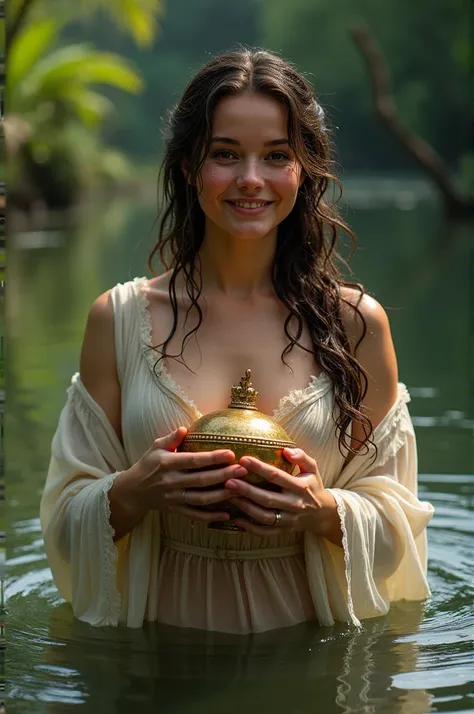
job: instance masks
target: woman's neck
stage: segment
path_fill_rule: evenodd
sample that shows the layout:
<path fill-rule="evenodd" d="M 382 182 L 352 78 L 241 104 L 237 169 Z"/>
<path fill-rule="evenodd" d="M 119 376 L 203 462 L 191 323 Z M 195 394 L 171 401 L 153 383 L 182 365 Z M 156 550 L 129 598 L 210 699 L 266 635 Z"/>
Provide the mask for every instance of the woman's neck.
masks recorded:
<path fill-rule="evenodd" d="M 247 298 L 260 294 L 267 295 L 274 292 L 272 280 L 272 269 L 276 245 L 276 234 L 254 239 L 240 239 L 230 235 L 221 233 L 217 235 L 212 231 L 207 231 L 199 252 L 201 262 L 204 293 L 220 293 L 228 297 Z"/>

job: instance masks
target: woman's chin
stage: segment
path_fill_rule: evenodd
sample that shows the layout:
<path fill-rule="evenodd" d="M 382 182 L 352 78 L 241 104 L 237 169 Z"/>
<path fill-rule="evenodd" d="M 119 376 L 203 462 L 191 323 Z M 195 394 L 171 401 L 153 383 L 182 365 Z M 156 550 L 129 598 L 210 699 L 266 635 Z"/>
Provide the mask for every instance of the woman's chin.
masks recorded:
<path fill-rule="evenodd" d="M 262 240 L 271 236 L 276 230 L 274 226 L 266 227 L 249 226 L 236 229 L 235 227 L 227 231 L 233 238 L 246 241 L 257 240 Z"/>

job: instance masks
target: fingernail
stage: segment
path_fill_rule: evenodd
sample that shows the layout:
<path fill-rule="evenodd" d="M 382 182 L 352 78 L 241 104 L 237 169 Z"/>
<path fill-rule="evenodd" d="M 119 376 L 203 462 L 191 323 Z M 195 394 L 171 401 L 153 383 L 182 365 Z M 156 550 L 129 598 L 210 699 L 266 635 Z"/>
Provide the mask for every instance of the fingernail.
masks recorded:
<path fill-rule="evenodd" d="M 287 450 L 290 455 L 292 456 L 296 456 L 298 453 L 298 449 L 292 448 L 288 448 Z"/>
<path fill-rule="evenodd" d="M 247 474 L 247 469 L 241 466 L 237 467 L 233 473 L 233 476 L 243 476 Z"/>
<path fill-rule="evenodd" d="M 231 480 L 227 480 L 225 484 L 225 486 L 233 489 L 238 488 L 238 486 L 237 482 Z"/>

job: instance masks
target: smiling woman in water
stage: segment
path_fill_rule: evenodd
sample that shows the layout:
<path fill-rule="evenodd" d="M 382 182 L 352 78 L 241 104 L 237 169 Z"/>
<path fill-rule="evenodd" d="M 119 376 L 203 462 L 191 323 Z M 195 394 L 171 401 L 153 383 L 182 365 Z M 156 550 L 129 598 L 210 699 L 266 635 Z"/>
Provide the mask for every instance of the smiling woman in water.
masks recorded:
<path fill-rule="evenodd" d="M 426 526 L 433 513 L 432 505 L 418 501 L 416 448 L 405 385 L 398 383 L 397 363 L 387 317 L 381 305 L 357 285 L 346 283 L 338 272 L 337 238 L 340 231 L 349 231 L 326 196 L 331 174 L 330 137 L 323 113 L 308 82 L 288 63 L 266 51 L 241 49 L 215 57 L 194 76 L 171 115 L 163 167 L 164 201 L 159 237 L 149 262 L 160 252 L 164 273 L 119 284 L 98 298 L 91 309 L 84 336 L 79 373 L 74 376 L 53 442 L 50 468 L 40 508 L 47 555 L 57 586 L 79 618 L 94 625 L 141 625 L 145 619 L 180 626 L 241 633 L 284 627 L 315 618 L 323 625 L 383 615 L 394 599 L 426 599 Z M 188 428 L 200 415 L 227 407 L 230 386 L 250 367 L 259 391 L 259 409 L 278 420 L 298 447 L 283 454 L 295 468 L 289 475 L 249 456 L 234 464 L 234 453 L 223 450 L 190 455 L 178 450 Z M 231 498 L 246 516 L 238 520 L 242 533 L 208 529 L 209 522 L 230 519 L 225 508 L 211 513 L 202 506 L 217 505 Z M 241 478 L 250 470 L 282 488 L 271 493 Z"/>

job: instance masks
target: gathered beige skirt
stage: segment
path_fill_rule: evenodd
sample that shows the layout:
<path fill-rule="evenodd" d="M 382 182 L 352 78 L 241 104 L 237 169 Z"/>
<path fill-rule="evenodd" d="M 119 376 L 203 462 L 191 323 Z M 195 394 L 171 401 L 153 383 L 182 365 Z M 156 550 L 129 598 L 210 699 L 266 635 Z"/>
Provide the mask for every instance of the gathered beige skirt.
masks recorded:
<path fill-rule="evenodd" d="M 189 519 L 167 514 L 162 520 L 161 554 L 158 578 L 158 621 L 175 626 L 244 634 L 291 626 L 315 618 L 315 612 L 306 574 L 302 534 L 292 534 L 265 540 L 246 533 L 232 533 L 207 528 L 206 524 L 196 523 L 192 528 Z"/>

